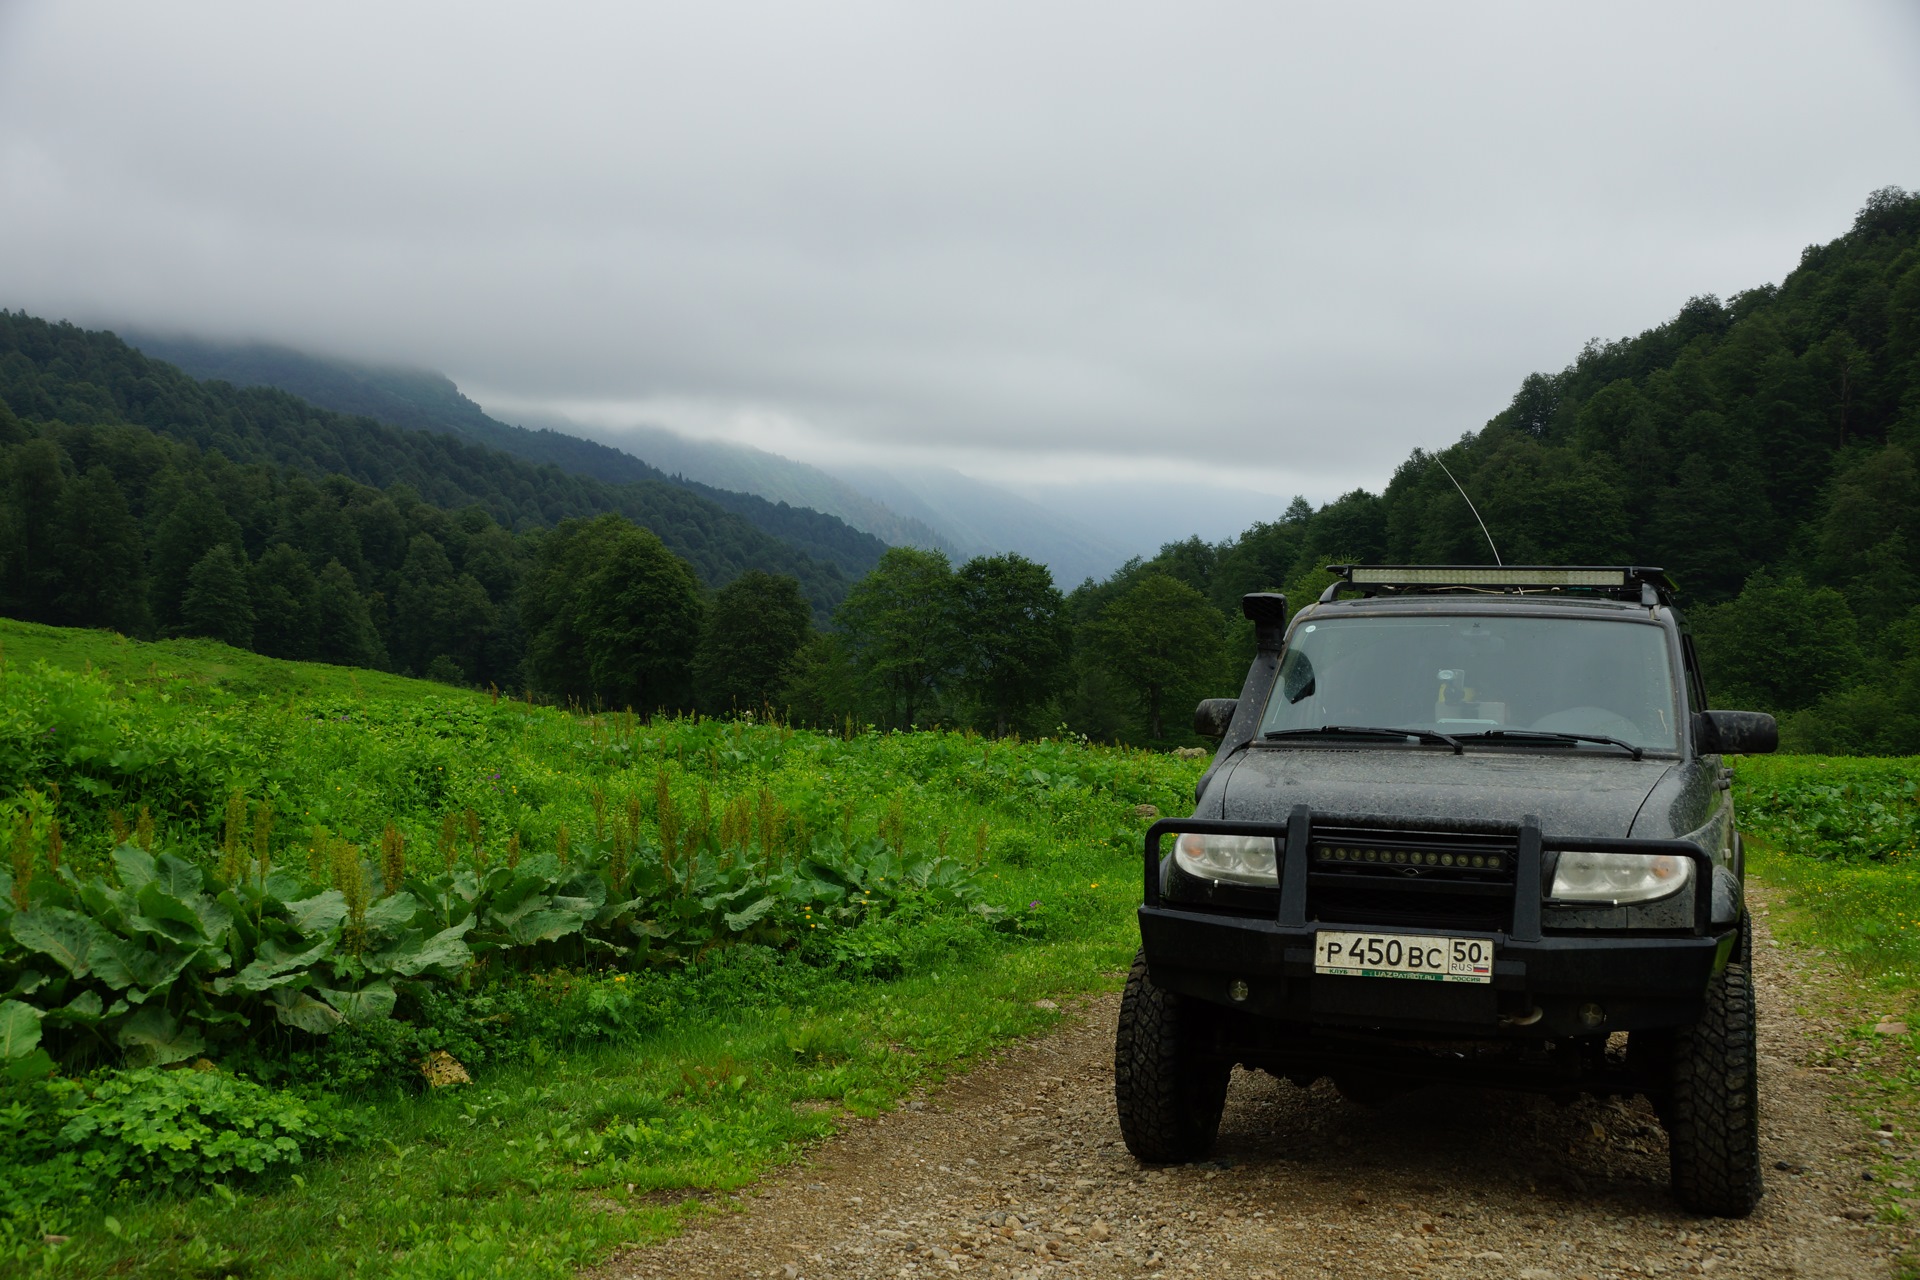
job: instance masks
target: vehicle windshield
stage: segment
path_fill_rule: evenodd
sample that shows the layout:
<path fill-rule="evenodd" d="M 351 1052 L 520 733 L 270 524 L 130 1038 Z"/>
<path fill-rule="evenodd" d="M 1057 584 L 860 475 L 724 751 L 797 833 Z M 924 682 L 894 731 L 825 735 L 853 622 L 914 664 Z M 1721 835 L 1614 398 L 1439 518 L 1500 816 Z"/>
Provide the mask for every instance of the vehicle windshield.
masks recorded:
<path fill-rule="evenodd" d="M 1675 750 L 1676 692 L 1665 631 L 1657 625 L 1601 618 L 1480 617 L 1354 617 L 1307 621 L 1294 629 L 1260 727 L 1265 734 L 1341 725 L 1442 732 L 1463 740 L 1487 732 L 1595 735 L 1654 750 Z"/>

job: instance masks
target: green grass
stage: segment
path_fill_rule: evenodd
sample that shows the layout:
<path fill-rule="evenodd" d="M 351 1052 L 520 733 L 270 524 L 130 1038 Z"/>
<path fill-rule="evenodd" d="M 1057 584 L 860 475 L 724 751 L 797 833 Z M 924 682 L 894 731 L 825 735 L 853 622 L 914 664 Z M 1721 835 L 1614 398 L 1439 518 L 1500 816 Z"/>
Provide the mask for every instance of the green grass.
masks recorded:
<path fill-rule="evenodd" d="M 203 641 L 140 645 L 108 635 L 0 622 L 0 760 L 25 788 L 58 798 L 69 867 L 104 868 L 113 813 L 152 812 L 158 848 L 208 865 L 218 858 L 219 815 L 232 790 L 274 804 L 276 861 L 301 860 L 318 826 L 372 849 L 389 821 L 406 835 L 411 857 L 432 859 L 445 815 L 473 810 L 491 858 L 515 835 L 529 852 L 551 851 L 564 824 L 578 846 L 596 826 L 596 796 L 617 813 L 629 797 L 652 799 L 663 776 L 682 815 L 767 792 L 802 830 L 875 837 L 972 861 L 1003 926 L 958 928 L 951 917 L 903 915 L 891 934 L 877 921 L 789 941 L 760 969 L 676 962 L 688 999 L 686 1018 L 646 1032 L 509 1037 L 466 1085 L 426 1094 L 410 1070 L 343 1090 L 371 1142 L 306 1164 L 298 1177 L 227 1186 L 190 1200 L 127 1186 L 62 1206 L 0 1253 L 0 1272 L 70 1276 L 565 1276 L 629 1244 L 657 1238 L 832 1130 L 842 1115 L 871 1113 L 1055 1018 L 1035 998 L 1113 986 L 1135 947 L 1143 805 L 1181 813 L 1203 763 L 1069 742 L 1008 743 L 951 733 L 826 735 L 763 725 L 585 715 L 356 670 L 271 661 Z M 259 1072 L 287 1051 L 275 1080 L 339 1090 L 345 1075 L 284 1030 L 227 1065 Z M 623 959 L 580 955 L 552 983 L 620 983 Z M 543 976 L 498 977 L 524 1000 Z"/>
<path fill-rule="evenodd" d="M 1808 1050 L 1828 1068 L 1865 1130 L 1892 1122 L 1901 1136 L 1902 1155 L 1914 1154 L 1907 1135 L 1920 1125 L 1920 909 L 1920 852 L 1916 851 L 1915 779 L 1920 776 L 1920 760 L 1778 756 L 1742 759 L 1737 765 L 1735 795 L 1747 841 L 1749 874 L 1774 892 L 1769 922 L 1777 941 L 1835 962 L 1851 987 L 1808 990 L 1818 1007 L 1801 1010 L 1830 1017 L 1841 1029 Z M 1913 1194 L 1910 1161 L 1882 1159 L 1867 1190 L 1885 1223 L 1900 1223 L 1910 1216 L 1900 1200 Z M 1909 1254 L 1896 1264 L 1897 1275 L 1920 1277 L 1920 1260 Z"/>
<path fill-rule="evenodd" d="M 364 669 L 271 659 L 204 638 L 142 642 L 108 631 L 62 628 L 0 618 L 0 659 L 22 667 L 40 661 L 66 669 L 97 670 L 129 682 L 149 680 L 254 699 L 318 696 L 386 695 L 418 698 L 426 688 L 443 697 L 482 698 L 486 696 Z"/>
<path fill-rule="evenodd" d="M 1742 758 L 1736 768 L 1735 801 L 1747 842 L 1749 868 L 1759 880 L 1779 890 L 1785 910 L 1772 922 L 1781 938 L 1823 950 L 1875 986 L 1900 990 L 1920 983 L 1920 817 L 1915 791 L 1920 775 L 1920 759 L 1773 756 Z"/>
<path fill-rule="evenodd" d="M 1826 952 L 1876 988 L 1903 991 L 1920 985 L 1920 877 L 1913 862 L 1857 863 L 1826 861 L 1797 856 L 1762 839 L 1748 839 L 1748 866 L 1755 878 L 1779 891 L 1787 911 L 1776 914 L 1771 926 L 1778 937 Z"/>
<path fill-rule="evenodd" d="M 1060 1015 L 1034 1008 L 1034 995 L 1102 988 L 1132 952 L 1128 931 L 1116 927 L 1108 937 L 1033 947 L 994 960 L 874 987 L 832 1008 L 753 1012 L 627 1045 L 595 1047 L 496 1072 L 468 1086 L 374 1103 L 367 1118 L 379 1138 L 363 1152 L 316 1162 L 297 1178 L 256 1194 L 212 1194 L 191 1200 L 130 1197 L 109 1205 L 63 1246 L 20 1248 L 15 1264 L 57 1275 L 328 1277 L 346 1274 L 406 1277 L 566 1276 L 617 1248 L 669 1234 L 687 1215 L 713 1211 L 713 1194 L 735 1190 L 834 1129 L 840 1114 L 873 1114 L 914 1086 L 936 1080 L 997 1045 L 1043 1028 Z"/>

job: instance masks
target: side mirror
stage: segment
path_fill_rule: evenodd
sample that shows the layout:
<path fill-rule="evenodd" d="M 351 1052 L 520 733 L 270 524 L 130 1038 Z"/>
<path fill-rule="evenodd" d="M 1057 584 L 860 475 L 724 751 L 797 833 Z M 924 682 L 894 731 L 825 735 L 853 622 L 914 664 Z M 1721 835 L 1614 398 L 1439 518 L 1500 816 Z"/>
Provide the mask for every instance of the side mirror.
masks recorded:
<path fill-rule="evenodd" d="M 1278 650 L 1283 643 L 1287 616 L 1287 603 L 1285 594 L 1262 592 L 1243 595 L 1241 603 L 1244 616 L 1253 622 L 1257 647 L 1264 651 Z"/>
<path fill-rule="evenodd" d="M 1193 723 L 1195 732 L 1203 736 L 1216 739 L 1224 737 L 1237 710 L 1238 700 L 1230 698 L 1212 698 L 1201 701 L 1196 708 Z"/>
<path fill-rule="evenodd" d="M 1694 714 L 1692 721 L 1693 743 L 1697 754 L 1752 754 L 1771 753 L 1778 748 L 1778 729 L 1775 717 L 1769 714 L 1744 711 L 1704 711 Z"/>

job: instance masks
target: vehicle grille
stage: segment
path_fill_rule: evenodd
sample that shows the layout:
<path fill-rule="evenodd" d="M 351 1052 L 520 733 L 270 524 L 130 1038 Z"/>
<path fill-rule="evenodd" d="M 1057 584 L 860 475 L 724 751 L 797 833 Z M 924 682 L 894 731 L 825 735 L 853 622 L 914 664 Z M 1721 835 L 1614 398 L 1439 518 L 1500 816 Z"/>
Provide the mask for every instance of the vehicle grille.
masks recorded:
<path fill-rule="evenodd" d="M 1321 923 L 1395 925 L 1503 931 L 1511 929 L 1517 849 L 1512 837 L 1315 827 L 1309 857 L 1307 909 L 1309 918 Z"/>

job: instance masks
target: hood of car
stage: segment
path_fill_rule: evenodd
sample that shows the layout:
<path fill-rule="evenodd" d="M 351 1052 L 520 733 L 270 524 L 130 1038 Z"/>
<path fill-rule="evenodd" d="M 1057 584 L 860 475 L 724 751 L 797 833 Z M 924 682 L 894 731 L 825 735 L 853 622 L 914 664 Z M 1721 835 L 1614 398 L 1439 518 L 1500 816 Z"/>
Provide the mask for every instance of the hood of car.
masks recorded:
<path fill-rule="evenodd" d="M 1443 826 L 1464 821 L 1517 824 L 1528 814 L 1536 815 L 1549 836 L 1627 837 L 1635 817 L 1656 784 L 1676 766 L 1674 760 L 1633 759 L 1626 754 L 1570 749 L 1513 752 L 1470 749 L 1460 756 L 1444 749 L 1323 746 L 1250 747 L 1209 787 L 1198 814 L 1247 821 L 1285 821 L 1294 806 L 1305 803 L 1318 813 L 1418 823 L 1431 820 Z"/>

